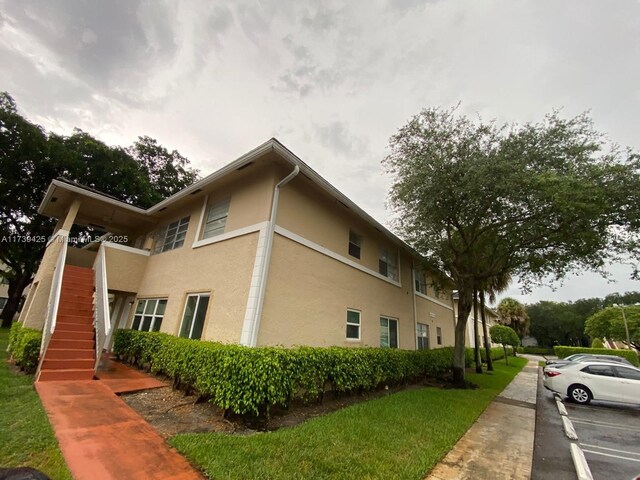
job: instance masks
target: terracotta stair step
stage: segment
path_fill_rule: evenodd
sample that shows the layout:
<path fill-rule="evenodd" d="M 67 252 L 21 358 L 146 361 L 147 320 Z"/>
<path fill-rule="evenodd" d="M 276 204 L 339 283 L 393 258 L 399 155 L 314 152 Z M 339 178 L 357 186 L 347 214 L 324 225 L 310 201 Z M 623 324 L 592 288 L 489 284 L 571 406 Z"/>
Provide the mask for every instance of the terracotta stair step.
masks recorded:
<path fill-rule="evenodd" d="M 62 314 L 62 316 L 59 312 L 56 318 L 56 323 L 93 323 L 93 311 L 91 315 L 87 314 L 83 315 L 76 315 Z"/>
<path fill-rule="evenodd" d="M 95 365 L 95 358 L 91 358 L 79 359 L 76 358 L 72 359 L 53 359 L 45 358 L 42 367 L 43 370 L 54 370 L 93 369 Z"/>
<path fill-rule="evenodd" d="M 85 318 L 89 317 L 93 318 L 93 309 L 86 306 L 79 307 L 79 306 L 72 307 L 68 305 L 59 305 L 57 317 L 59 319 L 63 317 L 78 317 Z"/>
<path fill-rule="evenodd" d="M 94 288 L 93 282 L 89 283 L 83 281 L 69 280 L 67 279 L 62 281 L 62 290 L 66 289 L 68 290 L 72 289 L 81 292 L 93 292 Z"/>
<path fill-rule="evenodd" d="M 73 265 L 68 265 L 67 263 L 64 268 L 64 272 L 74 273 L 81 274 L 88 274 L 89 272 L 93 273 L 93 269 L 88 267 L 81 267 Z"/>
<path fill-rule="evenodd" d="M 59 319 L 56 324 L 56 330 L 59 329 L 64 331 L 85 332 L 92 332 L 93 334 L 94 329 L 92 321 L 83 323 L 75 323 L 67 321 L 61 322 Z"/>
<path fill-rule="evenodd" d="M 46 353 L 45 360 L 78 359 L 95 359 L 95 352 L 93 348 L 87 349 L 74 349 L 66 348 L 62 349 L 58 348 L 52 348 L 50 345 Z"/>
<path fill-rule="evenodd" d="M 77 369 L 55 370 L 41 369 L 38 381 L 61 381 L 84 380 L 92 380 L 94 377 L 94 369 Z"/>
<path fill-rule="evenodd" d="M 53 340 L 84 340 L 93 341 L 94 335 L 93 331 L 81 331 L 67 330 L 63 330 L 56 324 L 56 328 L 51 338 Z"/>
<path fill-rule="evenodd" d="M 60 339 L 56 338 L 52 336 L 49 344 L 49 348 L 53 348 L 66 349 L 64 348 L 73 349 L 94 349 L 94 340 L 82 340 Z"/>

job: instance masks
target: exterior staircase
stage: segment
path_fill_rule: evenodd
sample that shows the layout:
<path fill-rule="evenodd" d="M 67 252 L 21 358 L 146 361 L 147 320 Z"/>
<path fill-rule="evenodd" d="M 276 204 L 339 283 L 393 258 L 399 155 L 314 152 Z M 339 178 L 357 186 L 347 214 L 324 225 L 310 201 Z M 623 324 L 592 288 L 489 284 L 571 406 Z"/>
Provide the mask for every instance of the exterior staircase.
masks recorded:
<path fill-rule="evenodd" d="M 95 339 L 93 321 L 93 309 L 94 273 L 92 269 L 66 265 L 63 273 L 62 284 L 55 329 L 49 343 L 37 381 L 87 380 L 92 380 L 94 376 L 95 356 Z"/>

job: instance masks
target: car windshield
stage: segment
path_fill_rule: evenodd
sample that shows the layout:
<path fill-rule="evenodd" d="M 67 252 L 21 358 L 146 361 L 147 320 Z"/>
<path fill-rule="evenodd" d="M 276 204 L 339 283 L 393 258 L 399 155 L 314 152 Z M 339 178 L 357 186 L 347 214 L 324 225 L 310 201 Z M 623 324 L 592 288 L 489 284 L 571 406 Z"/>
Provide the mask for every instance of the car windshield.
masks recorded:
<path fill-rule="evenodd" d="M 587 356 L 586 354 L 573 354 L 569 356 L 564 358 L 563 360 L 570 361 L 574 361 L 580 358 Z"/>

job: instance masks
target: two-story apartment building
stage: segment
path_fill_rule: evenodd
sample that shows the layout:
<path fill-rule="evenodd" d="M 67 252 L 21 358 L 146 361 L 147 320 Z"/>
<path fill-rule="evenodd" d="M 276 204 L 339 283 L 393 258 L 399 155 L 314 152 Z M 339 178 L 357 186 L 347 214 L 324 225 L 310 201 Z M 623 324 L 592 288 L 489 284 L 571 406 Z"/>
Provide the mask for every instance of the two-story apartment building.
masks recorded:
<path fill-rule="evenodd" d="M 408 349 L 431 348 L 454 344 L 454 317 L 451 293 L 436 293 L 428 276 L 418 270 L 420 256 L 346 197 L 275 139 L 271 139 L 223 168 L 146 210 L 131 206 L 86 187 L 60 179 L 53 180 L 38 211 L 59 220 L 19 319 L 28 327 L 42 328 L 47 321 L 55 323 L 58 305 L 63 315 L 74 315 L 56 298 L 55 289 L 65 292 L 65 282 L 60 271 L 65 265 L 94 270 L 96 292 L 104 288 L 110 299 L 108 327 L 160 331 L 187 337 L 247 345 L 377 346 Z M 83 249 L 66 247 L 70 228 L 75 224 L 107 231 L 109 235 Z M 98 311 L 105 303 L 105 299 L 94 302 Z M 81 297 L 67 288 L 69 298 Z"/>

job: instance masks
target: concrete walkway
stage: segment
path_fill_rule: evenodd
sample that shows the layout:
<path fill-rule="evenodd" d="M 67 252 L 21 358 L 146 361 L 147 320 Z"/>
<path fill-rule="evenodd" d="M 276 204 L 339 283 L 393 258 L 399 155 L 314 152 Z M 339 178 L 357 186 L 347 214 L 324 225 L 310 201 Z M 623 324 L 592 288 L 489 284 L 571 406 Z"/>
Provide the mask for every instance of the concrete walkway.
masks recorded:
<path fill-rule="evenodd" d="M 530 480 L 531 473 L 535 428 L 535 415 L 537 387 L 538 363 L 537 357 L 530 357 L 527 365 L 489 406 L 476 422 L 426 478 L 428 480 L 476 480 L 480 479 L 503 480 Z"/>
<path fill-rule="evenodd" d="M 151 479 L 200 480 L 204 478 L 190 465 L 187 460 L 166 444 L 162 438 L 143 418 L 130 408 L 113 392 L 165 386 L 163 383 L 123 366 L 119 365 L 104 375 L 106 380 L 80 381 L 61 381 L 37 382 L 35 386 L 51 423 L 70 471 L 76 480 L 136 480 Z"/>

